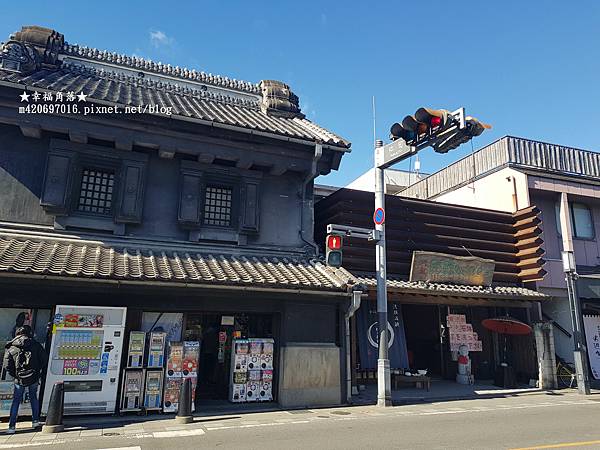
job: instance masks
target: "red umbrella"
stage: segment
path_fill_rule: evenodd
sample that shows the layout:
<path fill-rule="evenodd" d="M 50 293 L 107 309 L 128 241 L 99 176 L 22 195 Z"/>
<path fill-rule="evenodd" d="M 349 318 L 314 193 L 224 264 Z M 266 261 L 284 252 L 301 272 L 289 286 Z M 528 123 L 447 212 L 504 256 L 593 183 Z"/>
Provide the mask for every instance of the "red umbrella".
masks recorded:
<path fill-rule="evenodd" d="M 526 335 L 532 333 L 532 328 L 528 325 L 518 320 L 508 316 L 504 316 L 496 318 L 486 319 L 482 321 L 482 325 L 489 330 L 502 334 L 511 335 Z"/>

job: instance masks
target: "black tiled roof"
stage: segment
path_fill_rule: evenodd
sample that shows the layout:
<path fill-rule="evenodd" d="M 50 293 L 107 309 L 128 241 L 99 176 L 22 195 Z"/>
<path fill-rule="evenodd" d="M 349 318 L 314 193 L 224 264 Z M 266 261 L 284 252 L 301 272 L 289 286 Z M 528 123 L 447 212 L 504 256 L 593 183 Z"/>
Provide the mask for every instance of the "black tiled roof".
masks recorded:
<path fill-rule="evenodd" d="M 348 141 L 305 118 L 299 110 L 296 97 L 285 84 L 278 84 L 292 101 L 295 112 L 277 111 L 277 107 L 265 109 L 265 101 L 272 94 L 262 89 L 262 85 L 153 62 L 145 59 L 59 42 L 52 51 L 55 57 L 50 64 L 26 71 L 0 69 L 0 82 L 9 83 L 19 89 L 59 92 L 85 93 L 89 100 L 117 106 L 138 106 L 159 105 L 173 108 L 171 118 L 185 120 L 199 120 L 210 125 L 235 127 L 304 141 L 321 142 L 342 150 L 351 147 Z M 0 46 L 0 60 L 3 53 Z"/>
<path fill-rule="evenodd" d="M 188 249 L 150 249 L 133 245 L 104 245 L 96 241 L 74 240 L 41 236 L 26 236 L 0 235 L 0 272 L 100 279 L 153 281 L 160 282 L 179 282 L 210 285 L 226 285 L 268 288 L 299 289 L 313 291 L 346 291 L 346 284 L 320 263 L 300 259 L 288 258 L 246 256 L 203 253 L 192 247 Z"/>

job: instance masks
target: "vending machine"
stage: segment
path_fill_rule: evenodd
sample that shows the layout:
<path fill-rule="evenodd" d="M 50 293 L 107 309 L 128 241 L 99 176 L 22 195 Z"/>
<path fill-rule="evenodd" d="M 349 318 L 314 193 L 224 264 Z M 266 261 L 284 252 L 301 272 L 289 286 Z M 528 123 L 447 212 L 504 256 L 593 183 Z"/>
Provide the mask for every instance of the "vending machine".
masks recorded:
<path fill-rule="evenodd" d="M 166 369 L 164 383 L 164 395 L 163 412 L 175 412 L 178 410 L 179 398 L 179 393 L 184 379 L 190 378 L 192 385 L 192 412 L 194 409 L 195 390 L 197 382 L 197 374 L 200 344 L 199 341 L 186 341 L 180 342 L 170 341 L 168 345 Z"/>
<path fill-rule="evenodd" d="M 126 315 L 126 307 L 71 306 L 58 305 L 53 319 L 52 336 L 49 365 L 46 378 L 46 390 L 49 394 L 44 396 L 42 412 L 47 413 L 51 389 L 55 382 L 64 381 L 64 414 L 102 414 L 115 412 L 117 404 L 117 394 Z"/>
<path fill-rule="evenodd" d="M 158 410 L 162 409 L 163 395 L 163 378 L 164 374 L 163 370 L 159 370 L 147 369 L 146 372 L 145 384 L 144 407 L 145 411 Z"/>
<path fill-rule="evenodd" d="M 144 369 L 127 369 L 123 371 L 123 378 L 121 392 L 121 403 L 120 410 L 121 412 L 134 411 L 141 411 L 142 405 L 144 374 Z"/>
<path fill-rule="evenodd" d="M 230 401 L 236 402 L 273 401 L 273 396 L 272 384 L 273 380 L 273 360 L 274 340 L 270 338 L 252 338 L 250 339 L 234 339 L 232 348 L 231 361 Z"/>
<path fill-rule="evenodd" d="M 147 368 L 164 368 L 164 361 L 166 342 L 167 333 L 163 332 L 153 331 L 148 333 L 148 355 Z"/>
<path fill-rule="evenodd" d="M 145 347 L 146 333 L 142 331 L 131 331 L 129 337 L 128 351 L 127 360 L 127 368 L 142 368 L 144 363 L 144 355 Z"/>

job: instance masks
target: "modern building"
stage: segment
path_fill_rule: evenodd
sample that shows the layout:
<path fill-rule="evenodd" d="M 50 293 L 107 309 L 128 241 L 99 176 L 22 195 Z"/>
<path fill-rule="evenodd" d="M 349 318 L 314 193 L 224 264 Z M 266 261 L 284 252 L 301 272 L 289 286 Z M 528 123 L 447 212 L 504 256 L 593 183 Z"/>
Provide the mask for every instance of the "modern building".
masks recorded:
<path fill-rule="evenodd" d="M 568 361 L 573 361 L 572 325 L 561 256 L 563 245 L 559 215 L 561 196 L 565 195 L 568 201 L 577 271 L 580 275 L 579 290 L 584 314 L 597 316 L 600 309 L 598 278 L 600 266 L 600 246 L 598 238 L 600 229 L 600 153 L 510 136 L 506 136 L 418 182 L 399 193 L 400 196 L 424 199 L 467 206 L 491 207 L 509 212 L 534 205 L 540 209 L 543 222 L 543 245 L 546 275 L 543 280 L 536 281 L 535 286 L 539 291 L 554 296 L 556 301 L 543 303 L 543 311 L 546 319 L 553 321 L 557 355 Z"/>
<path fill-rule="evenodd" d="M 338 404 L 345 400 L 344 317 L 350 302 L 347 283 L 315 260 L 316 246 L 313 236 L 313 179 L 338 168 L 351 143 L 305 118 L 300 109 L 298 97 L 283 82 L 268 80 L 252 83 L 67 43 L 60 32 L 30 25 L 9 38 L 0 49 L 0 338 L 9 340 L 16 324 L 31 323 L 42 343 L 56 338 L 56 324 L 78 325 L 55 313 L 56 305 L 93 306 L 100 318 L 108 306 L 126 307 L 125 347 L 130 331 L 166 330 L 170 339 L 200 342 L 197 399 L 229 399 L 232 381 L 230 352 L 233 338 L 274 338 L 272 386 L 274 400 L 285 406 Z M 85 373 L 94 381 L 91 367 L 105 369 L 97 354 L 87 358 Z M 66 357 L 59 353 L 50 355 L 52 371 Z M 110 398 L 76 408 L 102 408 Z M 65 373 L 84 369 L 65 360 Z M 121 377 L 113 377 L 105 383 L 120 383 Z M 80 346 L 71 338 L 67 346 Z"/>
<path fill-rule="evenodd" d="M 396 194 L 412 184 L 417 182 L 429 174 L 393 169 L 385 169 L 384 173 L 385 177 L 385 190 L 387 194 Z M 343 187 L 348 189 L 374 192 L 374 187 L 375 175 L 373 167 Z M 340 187 L 319 184 L 315 184 L 314 191 L 314 197 L 316 202 L 332 194 L 341 188 Z"/>

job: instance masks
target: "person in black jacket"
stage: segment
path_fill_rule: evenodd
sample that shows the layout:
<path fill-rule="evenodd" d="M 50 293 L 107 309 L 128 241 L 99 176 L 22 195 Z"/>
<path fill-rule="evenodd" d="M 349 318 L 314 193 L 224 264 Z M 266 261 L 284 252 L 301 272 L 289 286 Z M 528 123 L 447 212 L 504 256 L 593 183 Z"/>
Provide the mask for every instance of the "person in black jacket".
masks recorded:
<path fill-rule="evenodd" d="M 19 407 L 21 402 L 26 388 L 28 389 L 30 402 L 32 411 L 32 424 L 34 429 L 39 427 L 39 423 L 40 407 L 37 392 L 39 382 L 42 372 L 45 368 L 47 363 L 47 359 L 45 351 L 41 345 L 32 338 L 32 330 L 30 326 L 25 325 L 16 329 L 15 338 L 6 344 L 4 357 L 3 366 L 14 380 L 14 391 L 10 414 L 8 434 L 14 434 L 15 432 Z"/>

